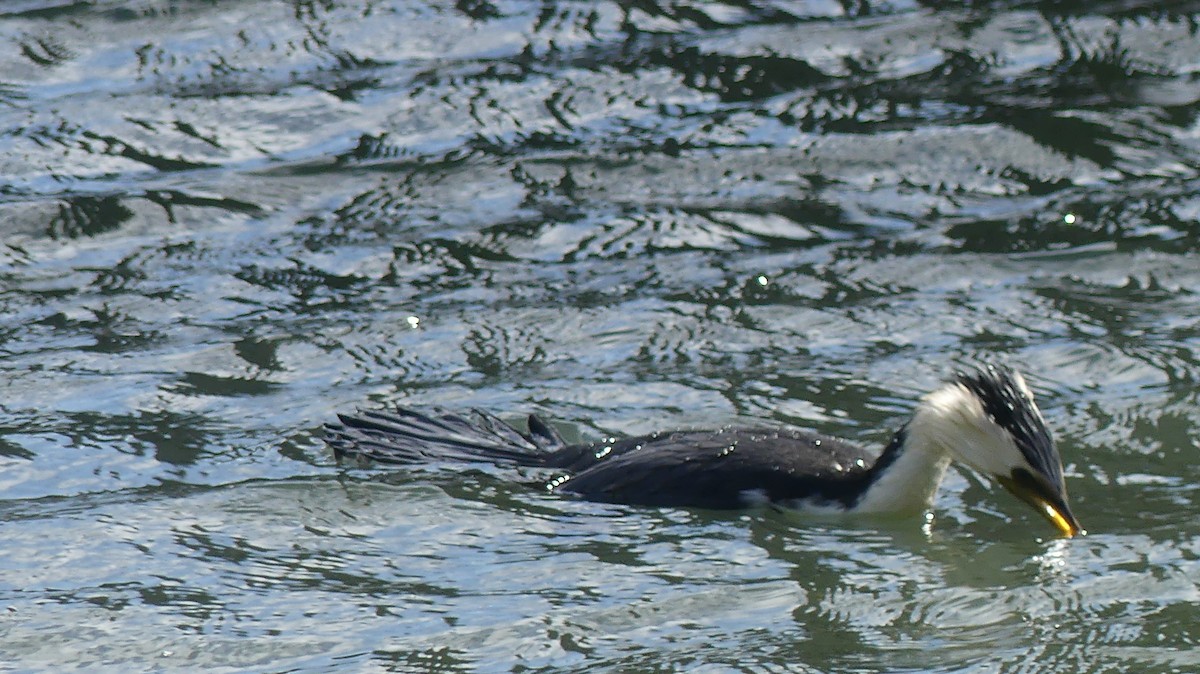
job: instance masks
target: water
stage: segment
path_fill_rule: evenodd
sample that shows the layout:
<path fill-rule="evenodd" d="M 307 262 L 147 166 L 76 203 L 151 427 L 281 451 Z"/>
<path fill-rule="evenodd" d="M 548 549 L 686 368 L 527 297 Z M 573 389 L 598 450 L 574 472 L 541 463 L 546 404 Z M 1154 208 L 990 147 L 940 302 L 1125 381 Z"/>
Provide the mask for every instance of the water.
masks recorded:
<path fill-rule="evenodd" d="M 7 2 L 0 15 L 0 428 L 0 671 L 523 672 L 1192 672 L 1200 670 L 1199 498 L 1200 264 L 1200 3 L 890 3 L 150 2 Z M 547 496 L 500 469 L 447 472 L 339 469 L 322 444 L 321 427 L 339 412 L 401 403 L 491 409 L 513 422 L 538 411 L 575 439 L 764 420 L 799 424 L 867 443 L 882 443 L 922 394 L 961 364 L 993 356 L 1025 369 L 1064 455 L 1072 504 L 1090 535 L 1067 541 L 1009 495 L 966 472 L 951 472 L 929 521 L 867 522 L 594 505 Z"/>

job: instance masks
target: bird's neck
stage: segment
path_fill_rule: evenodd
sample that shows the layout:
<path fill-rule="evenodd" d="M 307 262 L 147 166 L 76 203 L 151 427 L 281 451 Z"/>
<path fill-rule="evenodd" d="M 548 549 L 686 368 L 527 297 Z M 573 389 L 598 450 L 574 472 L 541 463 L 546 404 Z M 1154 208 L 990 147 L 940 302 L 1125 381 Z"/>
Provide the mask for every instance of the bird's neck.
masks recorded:
<path fill-rule="evenodd" d="M 897 432 L 871 470 L 869 486 L 853 507 L 856 511 L 882 513 L 910 514 L 921 512 L 929 508 L 950 462 L 950 456 L 920 418 L 916 418 Z"/>

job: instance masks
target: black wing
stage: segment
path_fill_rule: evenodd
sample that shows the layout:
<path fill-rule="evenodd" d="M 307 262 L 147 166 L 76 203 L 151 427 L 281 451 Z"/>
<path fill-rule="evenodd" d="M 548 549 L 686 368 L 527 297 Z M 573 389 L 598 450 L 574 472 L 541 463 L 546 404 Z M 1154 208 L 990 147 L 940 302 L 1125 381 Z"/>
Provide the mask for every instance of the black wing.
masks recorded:
<path fill-rule="evenodd" d="M 689 431 L 627 439 L 613 445 L 598 444 L 587 446 L 588 452 L 577 452 L 577 460 L 595 456 L 588 466 L 573 466 L 578 472 L 557 488 L 589 500 L 651 506 L 687 506 L 723 509 L 738 508 L 759 502 L 817 501 L 848 508 L 866 486 L 870 468 L 876 457 L 842 440 L 796 429 L 728 429 L 721 431 Z M 562 452 L 580 449 L 573 445 Z"/>

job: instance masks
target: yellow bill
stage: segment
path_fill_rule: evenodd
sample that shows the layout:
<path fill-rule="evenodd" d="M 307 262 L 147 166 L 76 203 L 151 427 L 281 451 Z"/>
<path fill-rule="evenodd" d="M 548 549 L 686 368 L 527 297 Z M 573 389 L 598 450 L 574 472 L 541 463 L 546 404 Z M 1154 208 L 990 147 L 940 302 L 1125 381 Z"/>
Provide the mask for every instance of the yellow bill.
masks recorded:
<path fill-rule="evenodd" d="M 1061 494 L 1023 471 L 1019 471 L 1012 477 L 997 477 L 997 481 L 1017 497 L 1031 506 L 1050 521 L 1063 536 L 1070 537 L 1086 533 L 1067 505 L 1065 494 Z"/>

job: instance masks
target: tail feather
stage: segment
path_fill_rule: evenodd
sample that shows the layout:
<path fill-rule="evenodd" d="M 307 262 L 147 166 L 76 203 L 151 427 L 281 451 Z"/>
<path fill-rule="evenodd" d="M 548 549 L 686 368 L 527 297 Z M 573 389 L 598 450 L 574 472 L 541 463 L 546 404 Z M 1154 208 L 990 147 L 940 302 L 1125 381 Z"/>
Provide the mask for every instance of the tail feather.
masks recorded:
<path fill-rule="evenodd" d="M 544 452 L 552 452 L 560 450 L 565 447 L 567 443 L 557 431 L 538 416 L 531 414 L 527 420 L 529 431 L 529 439 Z"/>
<path fill-rule="evenodd" d="M 399 407 L 393 412 L 366 411 L 355 415 L 338 415 L 341 423 L 326 425 L 326 439 L 338 458 L 362 458 L 383 463 L 483 462 L 511 466 L 544 466 L 548 453 L 563 446 L 562 438 L 542 420 L 530 416 L 530 434 L 522 434 L 493 415 L 475 409 L 465 416 L 437 408 L 425 413 Z"/>

